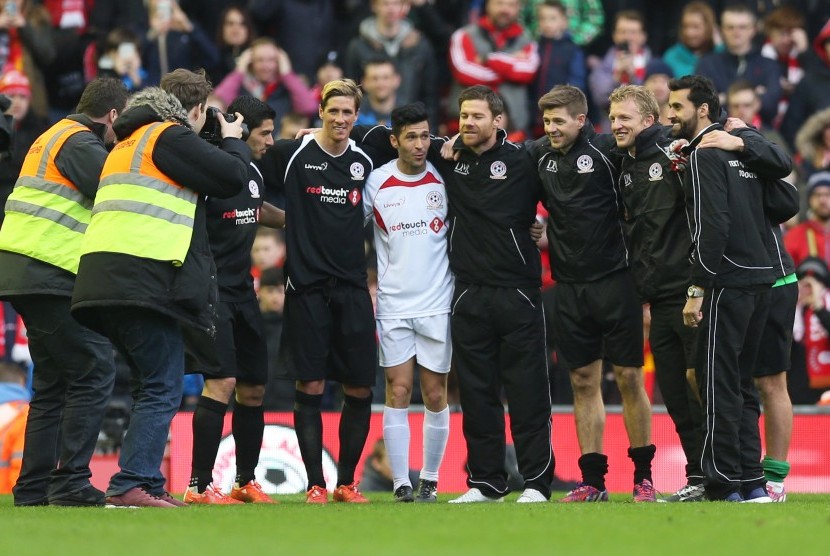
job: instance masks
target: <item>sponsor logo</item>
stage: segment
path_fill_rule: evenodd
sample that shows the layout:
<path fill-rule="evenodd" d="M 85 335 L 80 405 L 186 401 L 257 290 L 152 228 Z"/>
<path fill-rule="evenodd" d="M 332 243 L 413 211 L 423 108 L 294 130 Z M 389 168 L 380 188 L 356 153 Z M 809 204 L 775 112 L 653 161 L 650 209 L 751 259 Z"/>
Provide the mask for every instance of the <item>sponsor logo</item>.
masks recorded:
<path fill-rule="evenodd" d="M 581 155 L 577 160 L 577 169 L 578 173 L 589 173 L 594 171 L 593 166 L 593 161 L 591 157 L 587 155 Z"/>
<path fill-rule="evenodd" d="M 444 222 L 440 218 L 436 217 L 430 222 L 430 228 L 433 232 L 438 233 L 439 233 L 444 226 Z"/>
<path fill-rule="evenodd" d="M 349 200 L 353 206 L 357 206 L 357 205 L 361 200 L 361 193 L 359 189 L 355 188 L 349 192 L 348 197 Z"/>
<path fill-rule="evenodd" d="M 247 209 L 236 209 L 222 213 L 222 220 L 235 220 L 235 225 L 256 224 L 259 218 L 259 213 L 258 209 L 251 208 Z"/>
<path fill-rule="evenodd" d="M 405 197 L 402 197 L 395 200 L 387 201 L 382 204 L 383 208 L 401 207 L 405 205 Z"/>
<path fill-rule="evenodd" d="M 259 461 L 255 471 L 256 480 L 267 494 L 278 495 L 300 493 L 306 491 L 307 477 L 294 428 L 281 425 L 266 425 L 263 436 Z M 236 470 L 236 456 L 233 435 L 228 435 L 220 442 L 215 469 L 216 485 L 224 492 L 229 492 L 235 480 Z M 324 448 L 322 458 L 324 479 L 329 490 L 334 490 L 337 474 L 337 468 L 332 454 Z"/>
<path fill-rule="evenodd" d="M 753 172 L 744 170 L 739 170 L 739 175 L 741 178 L 750 179 L 758 179 L 758 175 Z"/>
<path fill-rule="evenodd" d="M 549 160 L 545 169 L 550 172 L 558 172 L 558 165 L 556 160 Z"/>
<path fill-rule="evenodd" d="M 324 163 L 318 165 L 310 164 L 306 163 L 304 167 L 307 169 L 321 171 L 326 171 L 328 166 L 328 162 L 322 162 Z"/>
<path fill-rule="evenodd" d="M 454 168 L 454 172 L 463 175 L 469 175 L 469 164 L 465 163 L 458 162 Z"/>
<path fill-rule="evenodd" d="M 364 167 L 360 162 L 355 162 L 351 164 L 350 168 L 351 180 L 360 180 L 364 179 L 364 175 L 365 171 Z"/>
<path fill-rule="evenodd" d="M 435 218 L 432 222 L 428 223 L 424 220 L 412 222 L 402 222 L 389 226 L 389 232 L 400 232 L 403 237 L 409 237 L 422 235 L 426 235 L 428 232 L 428 228 L 432 228 Z"/>
<path fill-rule="evenodd" d="M 490 170 L 491 172 L 490 179 L 506 179 L 507 168 L 505 163 L 501 161 L 496 161 L 491 164 Z"/>
<path fill-rule="evenodd" d="M 738 160 L 729 160 L 728 163 L 730 167 L 737 168 L 742 168 L 744 167 L 743 163 Z"/>
<path fill-rule="evenodd" d="M 306 188 L 306 193 L 313 195 L 318 195 L 321 202 L 336 204 L 345 204 L 351 201 L 353 205 L 357 203 L 351 200 L 351 193 L 348 189 L 342 188 L 332 188 L 324 186 L 310 186 Z M 358 201 L 360 195 L 358 190 L 352 190 L 357 191 Z"/>
<path fill-rule="evenodd" d="M 632 179 L 631 174 L 627 173 L 623 175 L 624 188 L 625 187 L 629 187 L 632 183 Z"/>
<path fill-rule="evenodd" d="M 431 210 L 437 210 L 443 208 L 444 204 L 444 200 L 443 195 L 440 191 L 431 191 L 426 195 L 427 208 Z"/>
<path fill-rule="evenodd" d="M 256 199 L 260 198 L 259 186 L 255 180 L 250 180 L 248 185 L 250 193 L 251 193 L 251 197 Z"/>
<path fill-rule="evenodd" d="M 662 173 L 662 166 L 658 163 L 653 163 L 649 168 L 649 181 L 657 181 L 663 179 Z"/>

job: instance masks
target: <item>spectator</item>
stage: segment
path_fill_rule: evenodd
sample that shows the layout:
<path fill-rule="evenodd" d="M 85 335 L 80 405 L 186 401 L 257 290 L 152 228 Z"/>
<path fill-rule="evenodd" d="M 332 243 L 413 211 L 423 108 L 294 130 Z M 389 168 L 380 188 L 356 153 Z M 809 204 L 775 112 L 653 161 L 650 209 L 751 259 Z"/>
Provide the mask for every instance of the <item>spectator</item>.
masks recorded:
<path fill-rule="evenodd" d="M 805 351 L 807 382 L 809 388 L 815 390 L 825 390 L 830 388 L 830 366 L 827 362 L 830 358 L 830 309 L 830 296 L 828 290 L 830 286 L 830 272 L 826 263 L 822 258 L 810 256 L 799 264 L 797 270 L 799 295 L 794 332 L 794 340 L 801 343 Z"/>
<path fill-rule="evenodd" d="M 541 118 L 536 101 L 556 85 L 569 84 L 584 90 L 586 81 L 586 70 L 584 53 L 574 42 L 569 31 L 569 24 L 564 3 L 558 0 L 545 0 L 536 4 L 538 24 L 538 48 L 540 59 L 539 71 L 529 92 L 529 100 L 533 116 L 534 135 L 542 135 Z"/>
<path fill-rule="evenodd" d="M 565 9 L 568 26 L 573 42 L 580 46 L 586 46 L 602 33 L 605 20 L 605 15 L 601 0 L 560 0 Z M 533 37 L 543 37 L 541 29 L 541 17 L 538 17 L 538 7 L 546 2 L 542 0 L 526 0 L 523 7 L 522 21 Z M 572 82 L 571 85 L 579 86 Z"/>
<path fill-rule="evenodd" d="M 710 53 L 702 57 L 695 68 L 695 73 L 710 78 L 719 94 L 720 104 L 726 105 L 726 91 L 733 81 L 740 78 L 746 79 L 753 84 L 762 100 L 761 119 L 771 126 L 777 114 L 779 101 L 782 95 L 781 73 L 777 63 L 765 57 L 754 47 L 753 42 L 756 32 L 756 18 L 752 11 L 743 4 L 733 4 L 725 8 L 721 16 L 721 32 L 724 40 L 725 50 L 721 52 Z"/>
<path fill-rule="evenodd" d="M 30 394 L 26 386 L 27 373 L 23 368 L 15 364 L 0 361 L 0 494 L 12 494 L 12 488 L 17 481 L 21 469 L 26 425 L 29 407 Z"/>
<path fill-rule="evenodd" d="M 46 119 L 35 115 L 30 109 L 31 93 L 30 83 L 27 77 L 16 70 L 12 70 L 5 73 L 0 79 L 0 94 L 6 95 L 10 99 L 11 104 L 5 115 L 14 117 L 13 126 L 14 133 L 10 156 L 0 158 L 0 207 L 4 206 L 7 199 L 13 188 L 21 169 L 25 156 L 35 139 L 49 127 Z M 0 225 L 2 225 L 4 212 L 0 209 Z"/>
<path fill-rule="evenodd" d="M 143 67 L 139 52 L 140 46 L 140 37 L 127 28 L 120 27 L 112 30 L 108 33 L 98 60 L 98 76 L 114 77 L 121 80 L 129 92 L 133 92 L 142 88 L 147 78 L 147 72 Z"/>
<path fill-rule="evenodd" d="M 216 87 L 215 95 L 227 104 L 239 95 L 249 95 L 266 102 L 276 113 L 275 123 L 281 120 L 282 116 L 291 111 L 305 115 L 310 115 L 316 112 L 317 106 L 312 92 L 293 70 L 288 54 L 270 38 L 261 38 L 254 41 L 249 49 L 239 56 L 236 68 Z M 279 128 L 274 131 L 279 134 Z"/>
<path fill-rule="evenodd" d="M 50 30 L 49 13 L 40 5 L 27 0 L 13 0 L 4 3 L 0 16 L 0 74 L 15 70 L 25 74 L 31 82 L 31 110 L 38 116 L 43 117 L 47 116 L 49 109 L 47 93 L 44 83 L 44 70 L 54 61 L 56 53 Z"/>
<path fill-rule="evenodd" d="M 226 8 L 222 13 L 219 19 L 219 26 L 216 33 L 216 40 L 220 56 L 219 63 L 211 74 L 212 81 L 217 84 L 236 68 L 237 59 L 250 45 L 254 37 L 254 33 L 248 12 L 235 4 Z"/>
<path fill-rule="evenodd" d="M 798 132 L 795 142 L 799 159 L 799 173 L 802 180 L 806 180 L 816 172 L 830 169 L 830 106 L 810 117 Z"/>
<path fill-rule="evenodd" d="M 807 199 L 809 210 L 807 220 L 790 229 L 784 238 L 784 245 L 792 257 L 797 268 L 807 257 L 817 257 L 827 263 L 830 258 L 830 206 L 830 172 L 825 171 L 814 174 L 807 182 Z"/>
<path fill-rule="evenodd" d="M 280 122 L 280 132 L 277 139 L 294 139 L 302 129 L 308 128 L 310 124 L 310 119 L 306 116 L 305 116 L 290 112 L 283 116 Z"/>
<path fill-rule="evenodd" d="M 397 69 L 399 85 L 396 106 L 420 101 L 425 104 L 430 115 L 431 127 L 436 128 L 438 120 L 438 98 L 436 86 L 435 54 L 429 41 L 420 34 L 406 18 L 409 8 L 409 0 L 372 0 L 371 5 L 374 15 L 362 21 L 358 35 L 349 43 L 344 63 L 345 74 L 356 79 L 360 76 L 365 76 L 365 70 L 370 61 L 378 59 L 379 55 L 384 55 L 392 61 Z"/>
<path fill-rule="evenodd" d="M 822 109 L 830 107 L 830 96 L 827 92 L 830 88 L 830 19 L 812 43 L 812 51 L 808 51 L 803 57 L 802 67 L 806 69 L 806 74 L 796 87 L 790 100 L 790 104 L 781 126 L 781 133 L 790 143 L 791 147 L 795 146 L 795 137 L 800 128 L 809 117 Z"/>
<path fill-rule="evenodd" d="M 651 51 L 646 44 L 645 19 L 641 13 L 633 10 L 626 10 L 616 13 L 612 38 L 614 44 L 599 63 L 595 57 L 589 60 L 589 66 L 593 66 L 589 76 L 589 85 L 595 106 L 603 115 L 602 119 L 597 121 L 605 132 L 610 129 L 607 117 L 609 102 L 608 98 L 612 90 L 622 84 L 642 84 L 645 78 L 646 67 L 652 57 Z"/>
<path fill-rule="evenodd" d="M 492 87 L 502 96 L 512 119 L 513 129 L 527 132 L 531 124 L 529 107 L 527 102 L 528 86 L 534 79 L 539 66 L 539 57 L 536 44 L 518 21 L 521 0 L 486 0 L 485 14 L 475 22 L 458 30 L 452 35 L 450 47 L 450 65 L 455 81 L 448 100 L 449 117 L 458 119 L 459 111 L 458 97 L 462 89 L 479 84 Z"/>
<path fill-rule="evenodd" d="M 261 226 L 257 231 L 251 251 L 252 266 L 251 271 L 255 281 L 255 286 L 258 290 L 259 284 L 259 279 L 262 273 L 269 268 L 282 267 L 284 263 L 286 252 L 284 237 L 281 231 Z"/>
<path fill-rule="evenodd" d="M 355 125 L 391 125 L 390 119 L 392 110 L 400 105 L 398 93 L 401 82 L 401 78 L 391 60 L 387 58 L 369 59 L 364 66 L 361 86 L 365 96 Z"/>
<path fill-rule="evenodd" d="M 663 125 L 672 125 L 668 114 L 668 98 L 670 92 L 668 86 L 669 81 L 674 77 L 672 68 L 659 58 L 655 58 L 646 66 L 645 77 L 643 85 L 647 89 L 653 93 L 658 104 L 659 112 L 659 117 L 658 122 Z"/>
<path fill-rule="evenodd" d="M 727 110 L 729 117 L 737 118 L 754 127 L 766 138 L 780 146 L 788 156 L 792 156 L 782 136 L 770 126 L 764 125 L 760 117 L 761 100 L 754 86 L 747 80 L 739 79 L 732 83 L 727 92 Z"/>
<path fill-rule="evenodd" d="M 375 443 L 369 456 L 365 459 L 361 479 L 361 485 L 363 490 L 367 492 L 388 492 L 393 490 L 393 475 L 389 455 L 383 438 L 379 438 Z M 418 481 L 418 471 L 410 468 L 408 474 L 410 482 L 413 484 Z"/>
<path fill-rule="evenodd" d="M 185 13 L 203 29 L 207 32 L 212 32 L 220 28 L 225 12 L 235 6 L 240 6 L 248 3 L 244 0 L 178 0 L 181 7 Z"/>
<path fill-rule="evenodd" d="M 211 70 L 218 64 L 219 56 L 217 48 L 198 24 L 192 22 L 178 4 L 177 0 L 149 0 L 147 4 L 149 23 L 144 47 L 141 55 L 147 74 L 146 85 L 157 85 L 162 76 L 178 68 L 191 69 L 203 68 Z"/>
<path fill-rule="evenodd" d="M 268 380 L 266 387 L 263 404 L 264 410 L 281 411 L 288 411 L 293 410 L 295 391 L 293 382 L 277 379 L 280 375 L 280 360 L 279 355 L 284 317 L 283 311 L 285 299 L 284 275 L 281 268 L 273 267 L 262 271 L 259 282 L 259 305 L 263 320 L 265 341 L 268 353 Z"/>
<path fill-rule="evenodd" d="M 702 1 L 692 1 L 683 9 L 677 43 L 667 49 L 663 56 L 663 60 L 672 68 L 674 75 L 678 77 L 693 74 L 696 66 L 702 55 L 709 54 L 715 47 L 715 15 L 710 5 Z"/>
<path fill-rule="evenodd" d="M 778 62 L 781 75 L 781 83 L 783 94 L 778 107 L 778 114 L 775 122 L 777 127 L 786 112 L 790 98 L 796 86 L 804 76 L 804 70 L 801 66 L 802 54 L 808 50 L 808 41 L 804 25 L 804 17 L 798 10 L 790 6 L 783 6 L 772 11 L 764 20 L 764 32 L 766 41 L 761 50 L 762 55 Z"/>
<path fill-rule="evenodd" d="M 335 25 L 334 12 L 336 3 L 329 0 L 249 0 L 248 9 L 260 37 L 271 37 L 285 49 L 296 70 L 297 75 L 304 76 L 307 82 L 312 82 L 320 60 L 329 52 L 334 49 Z"/>

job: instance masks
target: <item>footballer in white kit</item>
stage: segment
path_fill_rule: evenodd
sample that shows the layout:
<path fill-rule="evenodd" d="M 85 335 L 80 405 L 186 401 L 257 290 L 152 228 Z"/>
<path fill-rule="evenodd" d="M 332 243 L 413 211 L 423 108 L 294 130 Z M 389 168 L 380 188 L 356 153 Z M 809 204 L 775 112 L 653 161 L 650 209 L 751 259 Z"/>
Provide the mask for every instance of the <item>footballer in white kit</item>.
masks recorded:
<path fill-rule="evenodd" d="M 443 179 L 433 165 L 426 160 L 430 139 L 426 110 L 421 103 L 414 103 L 393 110 L 391 143 L 398 151 L 399 157 L 375 169 L 369 176 L 364 191 L 364 213 L 373 223 L 378 272 L 378 283 L 376 316 L 379 342 L 379 361 L 386 373 L 386 402 L 384 410 L 384 438 L 393 473 L 395 500 L 403 502 L 436 500 L 438 472 L 444 453 L 449 431 L 449 412 L 447 406 L 446 387 L 451 358 L 450 315 L 453 284 L 447 254 L 447 198 Z M 416 363 L 418 367 L 425 408 L 424 429 L 424 462 L 416 494 L 408 478 L 410 434 L 408 412 Z"/>

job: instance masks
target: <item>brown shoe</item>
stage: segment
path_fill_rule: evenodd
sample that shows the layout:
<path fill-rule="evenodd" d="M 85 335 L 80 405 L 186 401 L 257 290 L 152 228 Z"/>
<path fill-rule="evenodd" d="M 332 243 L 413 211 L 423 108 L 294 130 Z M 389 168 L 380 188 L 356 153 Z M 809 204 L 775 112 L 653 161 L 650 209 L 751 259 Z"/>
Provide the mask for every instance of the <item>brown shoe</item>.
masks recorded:
<path fill-rule="evenodd" d="M 165 501 L 160 498 L 149 493 L 144 488 L 136 487 L 120 495 L 110 496 L 106 496 L 106 507 L 111 508 L 137 508 L 146 507 L 169 508 L 176 508 L 177 506 Z"/>

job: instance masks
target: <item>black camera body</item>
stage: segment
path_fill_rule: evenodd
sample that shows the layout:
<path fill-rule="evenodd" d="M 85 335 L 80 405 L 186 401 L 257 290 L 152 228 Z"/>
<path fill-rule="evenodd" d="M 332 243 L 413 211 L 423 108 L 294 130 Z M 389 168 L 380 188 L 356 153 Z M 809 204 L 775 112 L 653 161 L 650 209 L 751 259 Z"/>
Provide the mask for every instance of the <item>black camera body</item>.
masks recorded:
<path fill-rule="evenodd" d="M 222 142 L 221 127 L 218 118 L 223 117 L 227 123 L 233 122 L 237 119 L 234 115 L 221 112 L 218 108 L 212 107 L 208 107 L 206 111 L 206 119 L 199 136 L 210 143 L 218 146 Z M 242 135 L 241 140 L 246 141 L 250 133 L 247 126 L 243 121 L 242 125 Z"/>
<path fill-rule="evenodd" d="M 11 100 L 5 95 L 0 94 L 0 159 L 2 159 L 10 157 L 14 142 L 14 120 L 12 116 L 4 114 L 11 105 Z"/>

